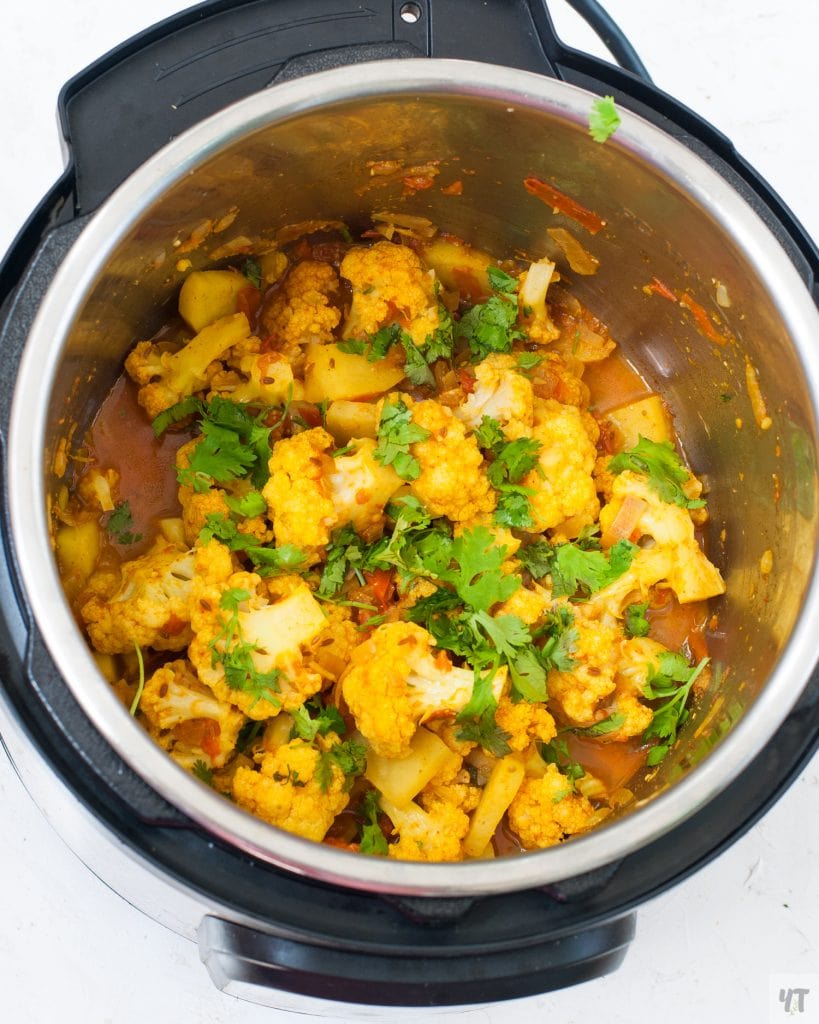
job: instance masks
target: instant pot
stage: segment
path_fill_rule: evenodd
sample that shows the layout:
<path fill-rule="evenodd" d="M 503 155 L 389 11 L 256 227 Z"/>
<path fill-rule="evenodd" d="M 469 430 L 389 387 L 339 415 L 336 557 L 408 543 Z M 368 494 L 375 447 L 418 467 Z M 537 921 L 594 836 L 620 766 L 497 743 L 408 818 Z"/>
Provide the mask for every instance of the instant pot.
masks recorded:
<path fill-rule="evenodd" d="M 817 250 L 785 206 L 719 133 L 649 84 L 628 48 L 616 48 L 630 72 L 567 49 L 557 41 L 544 3 L 257 3 L 207 3 L 160 24 L 105 57 L 65 86 L 59 107 L 71 157 L 66 173 L 35 211 L 0 269 L 0 336 L 9 368 L 0 398 L 4 471 L 0 732 L 31 793 L 47 811 L 61 805 L 59 828 L 90 866 L 132 903 L 197 941 L 212 978 L 227 991 L 279 1006 L 307 994 L 318 1011 L 343 1002 L 389 1005 L 457 1005 L 531 994 L 589 979 L 617 967 L 634 931 L 634 906 L 694 871 L 749 827 L 804 766 L 819 737 L 819 678 L 815 670 L 816 421 Z M 602 261 L 599 276 L 577 284 L 579 293 L 623 342 L 627 356 L 688 415 L 682 430 L 695 466 L 709 463 L 714 557 L 728 570 L 729 596 L 709 637 L 715 661 L 729 669 L 637 810 L 599 832 L 543 853 L 496 864 L 405 865 L 348 855 L 278 833 L 207 792 L 155 749 L 106 691 L 61 598 L 47 546 L 44 502 L 63 417 L 84 423 L 120 368 L 125 350 L 179 284 L 172 253 L 197 226 L 238 208 L 230 234 L 325 215 L 361 224 L 368 211 L 401 205 L 496 251 L 534 252 L 547 244 L 551 212 L 521 188 L 531 174 L 551 180 L 609 221 L 605 230 L 583 242 Z M 434 161 L 464 184 L 462 198 L 431 190 L 407 198 L 373 186 L 366 161 L 392 158 Z M 587 139 L 584 122 L 593 94 L 613 94 L 623 114 L 623 129 L 602 148 Z M 743 386 L 750 357 L 775 420 L 771 431 L 758 430 Z M 635 287 L 654 279 L 685 287 L 714 332 L 677 305 Z M 751 478 L 745 487 L 719 483 L 738 466 Z M 774 571 L 762 576 L 758 561 L 770 549 Z M 714 306 L 716 281 L 731 300 Z"/>

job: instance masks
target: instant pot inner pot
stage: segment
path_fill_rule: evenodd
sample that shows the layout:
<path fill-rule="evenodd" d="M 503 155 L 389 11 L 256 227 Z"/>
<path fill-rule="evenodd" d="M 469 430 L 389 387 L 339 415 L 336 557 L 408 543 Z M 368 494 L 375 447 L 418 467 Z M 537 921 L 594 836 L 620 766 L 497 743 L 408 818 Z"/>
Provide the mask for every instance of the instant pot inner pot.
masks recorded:
<path fill-rule="evenodd" d="M 327 104 L 254 129 L 166 173 L 167 188 L 142 212 L 123 211 L 128 228 L 91 284 L 66 342 L 53 387 L 47 430 L 47 494 L 61 484 L 49 471 L 68 422 L 87 426 L 134 342 L 151 336 L 171 312 L 186 269 L 181 256 L 196 268 L 213 265 L 210 253 L 238 236 L 272 236 L 283 226 L 310 219 L 341 219 L 355 231 L 369 226 L 374 210 L 414 214 L 495 254 L 553 258 L 576 296 L 610 328 L 627 360 L 668 400 L 693 469 L 707 481 L 710 516 L 708 552 L 727 578 L 728 594 L 715 603 L 708 637 L 714 664 L 712 687 L 682 734 L 682 741 L 639 795 L 648 799 L 691 768 L 739 721 L 767 679 L 797 619 L 813 564 L 815 479 L 811 402 L 800 362 L 761 267 L 753 265 L 743 249 L 744 223 L 722 224 L 718 201 L 695 183 L 683 189 L 664 152 L 632 144 L 633 134 L 623 130 L 602 146 L 592 141 L 576 112 L 510 102 L 499 94 L 463 96 L 424 92 Z M 607 221 L 595 236 L 528 193 L 522 180 L 533 175 L 553 184 Z M 407 196 L 400 180 L 372 174 L 368 162 L 389 160 L 409 168 L 434 160 L 440 172 L 433 187 Z M 600 262 L 597 274 L 584 277 L 572 272 L 546 231 L 566 227 Z M 716 322 L 705 333 L 690 310 L 644 288 L 655 277 L 677 293 L 688 292 Z M 755 370 L 774 425 L 763 431 L 756 423 L 746 387 L 747 360 Z M 759 564 L 766 550 L 772 552 L 772 572 L 763 576 Z M 462 181 L 462 195 L 442 195 L 441 186 Z M 206 238 L 188 252 L 186 242 L 198 232 Z"/>

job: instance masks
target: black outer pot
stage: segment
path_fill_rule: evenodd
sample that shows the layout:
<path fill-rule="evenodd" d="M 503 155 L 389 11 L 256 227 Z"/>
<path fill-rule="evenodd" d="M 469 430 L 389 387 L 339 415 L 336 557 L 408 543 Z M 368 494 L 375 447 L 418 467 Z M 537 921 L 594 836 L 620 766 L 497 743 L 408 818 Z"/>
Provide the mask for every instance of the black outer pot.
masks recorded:
<path fill-rule="evenodd" d="M 201 953 L 219 987 L 272 988 L 340 1001 L 370 1003 L 376 985 L 379 1003 L 394 1005 L 448 1005 L 506 999 L 570 985 L 610 971 L 621 962 L 634 931 L 633 907 L 690 875 L 746 831 L 797 776 L 819 744 L 819 673 L 814 671 L 802 697 L 773 740 L 724 794 L 666 837 L 604 869 L 542 889 L 477 899 L 386 898 L 338 889 L 285 874 L 205 835 L 131 772 L 92 727 L 59 676 L 29 613 L 14 563 L 4 482 L 1 531 L 6 558 L 0 569 L 0 702 L 6 727 L 23 735 L 99 824 L 147 868 L 212 909 L 198 928 Z M 419 2 L 420 19 L 411 24 L 400 17 L 401 3 L 379 2 L 353 13 L 335 0 L 313 2 L 308 21 L 297 0 L 215 1 L 175 16 L 123 44 L 69 82 L 60 96 L 60 115 L 71 158 L 65 173 L 28 220 L 0 268 L 0 342 L 8 371 L 0 388 L 0 450 L 5 464 L 8 416 L 15 368 L 41 297 L 88 216 L 143 161 L 173 136 L 225 105 L 280 80 L 363 60 L 432 56 L 483 59 L 549 75 L 606 95 L 656 124 L 704 157 L 755 209 L 777 236 L 819 305 L 819 252 L 782 201 L 711 126 L 636 75 L 564 47 L 555 36 L 544 2 Z M 185 104 L 154 71 L 184 62 L 187 68 Z M 127 120 L 132 130 L 112 141 L 106 127 Z M 231 67 L 219 54 L 224 41 L 231 40 Z M 275 28 L 302 22 L 286 33 L 286 45 Z"/>

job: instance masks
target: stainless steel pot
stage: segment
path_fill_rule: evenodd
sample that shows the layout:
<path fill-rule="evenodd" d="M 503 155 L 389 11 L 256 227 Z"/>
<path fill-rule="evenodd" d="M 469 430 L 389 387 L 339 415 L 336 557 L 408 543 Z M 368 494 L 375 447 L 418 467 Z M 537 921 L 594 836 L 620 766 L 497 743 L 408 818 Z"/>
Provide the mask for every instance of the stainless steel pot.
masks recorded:
<path fill-rule="evenodd" d="M 55 662 L 85 713 L 121 757 L 158 792 L 214 835 L 276 865 L 323 881 L 374 891 L 431 895 L 503 892 L 560 880 L 614 861 L 672 829 L 723 791 L 770 739 L 797 699 L 816 660 L 819 585 L 816 578 L 817 486 L 815 459 L 819 397 L 819 315 L 789 257 L 750 205 L 694 152 L 627 110 L 617 134 L 601 147 L 588 137 L 586 123 L 593 96 L 580 89 L 520 71 L 467 62 L 398 60 L 341 68 L 259 93 L 191 129 L 140 168 L 95 215 L 53 280 L 28 340 L 16 388 L 10 435 L 9 488 L 13 535 L 28 599 Z M 239 212 L 217 242 L 315 217 L 363 224 L 377 208 L 417 213 L 495 253 L 555 254 L 546 227 L 565 223 L 601 262 L 596 277 L 573 277 L 573 291 L 610 327 L 626 355 L 671 404 L 692 464 L 708 480 L 712 555 L 729 584 L 710 638 L 715 670 L 713 685 L 675 750 L 619 820 L 562 846 L 516 859 L 513 872 L 502 862 L 427 865 L 366 858 L 299 839 L 252 818 L 180 770 L 129 717 L 102 679 L 63 597 L 47 532 L 46 500 L 59 484 L 53 457 L 69 423 L 87 424 L 133 342 L 158 328 L 183 276 L 176 268 L 179 244 L 207 220 L 217 222 L 235 207 Z M 442 184 L 459 177 L 464 194 L 454 198 L 432 188 L 409 197 L 369 176 L 367 161 L 388 159 L 411 165 L 440 160 Z M 606 219 L 606 229 L 591 237 L 528 194 L 521 183 L 531 174 L 552 182 Z M 718 316 L 726 344 L 716 344 L 686 310 L 642 290 L 654 275 Z M 747 360 L 755 369 L 774 425 L 763 431 L 756 424 L 745 385 Z M 186 255 L 198 266 L 205 263 L 208 243 Z M 731 307 L 715 305 L 716 282 L 725 288 Z M 759 562 L 771 551 L 773 571 L 763 576 Z"/>

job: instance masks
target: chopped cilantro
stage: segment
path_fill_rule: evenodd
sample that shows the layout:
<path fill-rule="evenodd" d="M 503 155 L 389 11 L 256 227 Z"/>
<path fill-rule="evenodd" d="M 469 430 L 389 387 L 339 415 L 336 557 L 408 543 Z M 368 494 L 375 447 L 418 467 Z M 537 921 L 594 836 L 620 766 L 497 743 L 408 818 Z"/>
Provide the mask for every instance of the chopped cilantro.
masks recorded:
<path fill-rule="evenodd" d="M 703 499 L 689 499 L 681 486 L 689 479 L 689 472 L 670 441 L 654 442 L 640 435 L 637 445 L 625 452 L 620 453 L 611 459 L 608 465 L 609 470 L 614 473 L 630 470 L 648 477 L 648 483 L 663 501 L 675 504 L 683 508 L 694 509 L 703 507 L 706 503 Z"/>
<path fill-rule="evenodd" d="M 629 636 L 636 637 L 643 637 L 649 634 L 650 624 L 645 615 L 648 607 L 648 602 L 643 603 L 632 603 L 625 608 L 624 625 L 625 631 Z"/>
<path fill-rule="evenodd" d="M 318 734 L 323 736 L 332 731 L 340 736 L 346 732 L 346 726 L 344 720 L 335 705 L 322 706 L 318 700 L 314 699 L 295 709 L 290 712 L 294 720 L 294 730 L 297 736 L 307 742 L 312 742 Z M 316 712 L 315 717 L 311 717 L 311 712 Z"/>
<path fill-rule="evenodd" d="M 213 537 L 228 546 L 231 550 L 244 552 L 254 564 L 255 571 L 263 576 L 297 572 L 303 569 L 306 561 L 306 555 L 302 550 L 291 544 L 273 547 L 262 544 L 252 535 L 239 531 L 237 524 L 223 513 L 208 513 L 206 517 L 205 526 L 200 530 L 199 539 L 202 544 L 207 544 Z"/>
<path fill-rule="evenodd" d="M 410 444 L 421 441 L 429 437 L 429 432 L 412 421 L 412 413 L 401 398 L 384 404 L 378 429 L 378 444 L 372 455 L 384 466 L 392 465 L 399 477 L 405 480 L 416 480 L 420 474 L 420 464 L 410 453 Z"/>
<path fill-rule="evenodd" d="M 265 514 L 267 510 L 267 502 L 259 491 L 253 490 L 238 498 L 234 498 L 227 495 L 225 499 L 229 509 L 237 515 L 248 518 L 259 516 Z"/>
<path fill-rule="evenodd" d="M 533 438 L 523 437 L 511 441 L 507 441 L 498 421 L 485 415 L 475 433 L 479 445 L 491 454 L 492 460 L 487 472 L 488 479 L 499 495 L 494 519 L 500 525 L 525 529 L 533 526 L 529 499 L 534 492 L 520 485 L 520 479 L 537 466 L 541 444 Z"/>
<path fill-rule="evenodd" d="M 492 352 L 510 352 L 514 341 L 525 338 L 524 333 L 515 326 L 518 313 L 517 291 L 518 281 L 498 268 L 490 266 L 487 270 L 490 285 L 496 293 L 483 303 L 477 304 L 464 313 L 454 330 L 456 337 L 465 339 L 471 350 L 473 361 L 479 361 Z"/>
<path fill-rule="evenodd" d="M 356 570 L 360 574 L 364 559 L 366 547 L 352 526 L 348 524 L 334 534 L 327 549 L 325 565 L 317 592 L 318 596 L 329 599 L 334 597 L 342 588 L 349 568 Z"/>
<path fill-rule="evenodd" d="M 621 120 L 615 106 L 614 98 L 610 96 L 594 99 L 588 120 L 589 133 L 595 142 L 604 143 L 619 127 Z"/>
<path fill-rule="evenodd" d="M 123 501 L 116 506 L 109 516 L 105 527 L 119 545 L 131 545 L 142 539 L 143 533 L 133 533 L 133 521 L 129 501 Z"/>
<path fill-rule="evenodd" d="M 388 852 L 388 844 L 378 821 L 379 806 L 378 793 L 374 790 L 368 790 L 362 800 L 359 812 L 363 820 L 359 851 L 365 854 L 386 856 Z"/>
<path fill-rule="evenodd" d="M 261 289 L 262 281 L 261 267 L 256 259 L 250 257 L 245 262 L 242 269 L 242 272 L 249 282 L 257 289 Z"/>
<path fill-rule="evenodd" d="M 280 689 L 279 683 L 282 673 L 276 669 L 266 673 L 258 671 L 251 657 L 255 647 L 244 640 L 239 619 L 239 610 L 242 603 L 250 599 L 250 592 L 242 588 L 230 588 L 222 592 L 220 599 L 220 609 L 229 613 L 227 618 L 222 620 L 222 628 L 209 645 L 211 652 L 211 662 L 214 667 L 221 662 L 225 675 L 225 679 L 231 689 L 251 694 L 255 698 L 252 706 L 262 698 L 279 708 L 282 704 L 276 695 Z"/>
<path fill-rule="evenodd" d="M 582 766 L 572 759 L 566 740 L 555 738 L 551 742 L 539 744 L 539 754 L 545 762 L 555 764 L 563 775 L 573 783 L 577 780 L 584 777 L 586 773 Z"/>
<path fill-rule="evenodd" d="M 605 718 L 588 727 L 582 728 L 576 728 L 572 730 L 575 733 L 593 737 L 605 735 L 615 731 L 621 727 L 625 722 L 625 715 L 619 712 L 614 712 Z"/>
<path fill-rule="evenodd" d="M 208 785 L 212 786 L 213 780 L 213 772 L 209 765 L 202 759 L 197 759 L 192 766 L 192 773 L 201 781 Z"/>
<path fill-rule="evenodd" d="M 517 359 L 518 365 L 521 370 L 528 371 L 538 367 L 543 360 L 543 357 L 535 353 L 526 351 L 517 354 Z"/>
<path fill-rule="evenodd" d="M 591 544 L 591 538 L 580 538 L 577 543 L 569 543 L 553 546 L 542 540 L 521 548 L 517 556 L 536 580 L 551 574 L 554 597 L 566 596 L 573 597 L 579 593 L 582 598 L 607 586 L 628 570 L 637 546 L 626 540 L 618 541 L 606 554 L 596 549 L 586 550 L 581 544 Z"/>
<path fill-rule="evenodd" d="M 423 352 L 426 363 L 431 364 L 440 359 L 451 359 L 454 345 L 454 325 L 450 313 L 440 302 L 438 307 L 439 319 L 439 326 L 426 339 Z"/>
<path fill-rule="evenodd" d="M 492 683 L 497 667 L 497 658 L 494 666 L 485 674 L 476 670 L 472 694 L 468 703 L 456 718 L 460 726 L 457 738 L 462 741 L 477 742 L 496 757 L 502 757 L 511 752 L 508 741 L 512 736 L 498 726 L 495 719 L 495 713 L 497 706 L 492 689 Z"/>
<path fill-rule="evenodd" d="M 332 765 L 335 764 L 347 778 L 347 785 L 351 784 L 353 779 L 365 771 L 367 761 L 366 757 L 367 747 L 353 740 L 346 740 L 333 746 L 328 750 L 321 753 L 319 760 L 316 766 L 315 777 L 322 792 L 326 792 L 330 789 L 333 779 Z"/>
<path fill-rule="evenodd" d="M 690 717 L 686 705 L 692 685 L 711 660 L 705 657 L 693 668 L 682 655 L 664 651 L 659 657 L 657 670 L 651 672 L 642 692 L 647 699 L 665 701 L 654 711 L 652 721 L 643 734 L 644 741 L 659 740 L 649 752 L 646 763 L 650 766 L 656 765 L 666 756 L 676 739 L 679 727 Z"/>

